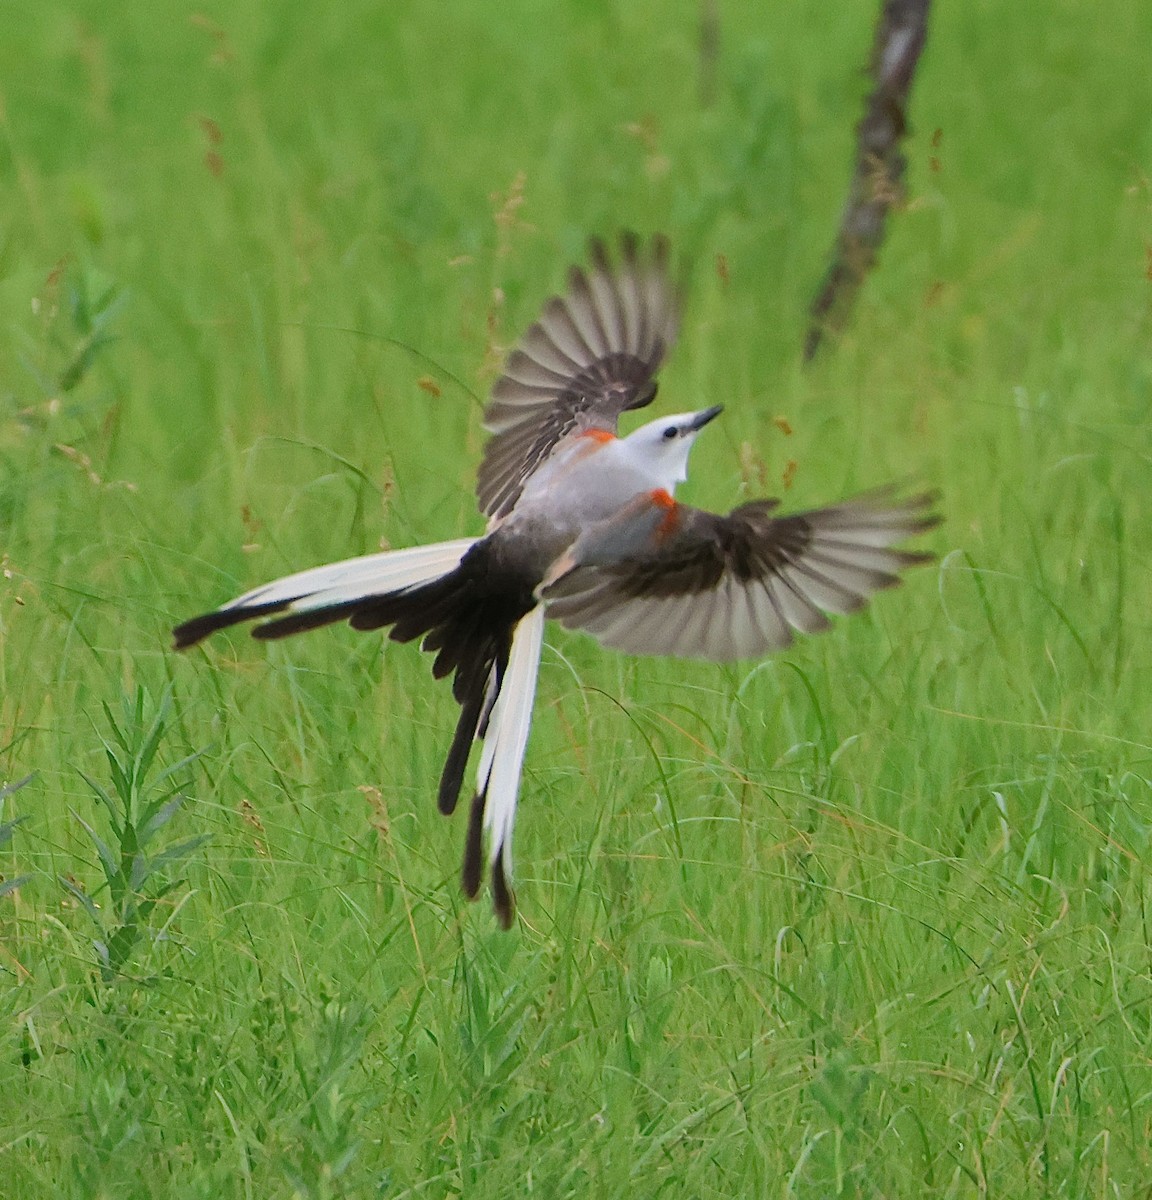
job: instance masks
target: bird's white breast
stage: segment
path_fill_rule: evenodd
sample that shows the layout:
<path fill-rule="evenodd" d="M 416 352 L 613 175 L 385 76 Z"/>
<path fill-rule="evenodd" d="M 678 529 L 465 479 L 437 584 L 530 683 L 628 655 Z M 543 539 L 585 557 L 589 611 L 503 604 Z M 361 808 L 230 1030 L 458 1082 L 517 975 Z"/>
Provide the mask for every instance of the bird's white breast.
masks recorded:
<path fill-rule="evenodd" d="M 578 530 L 611 516 L 638 494 L 661 485 L 626 448 L 622 439 L 580 434 L 566 439 L 527 483 L 512 516 L 549 521 Z"/>

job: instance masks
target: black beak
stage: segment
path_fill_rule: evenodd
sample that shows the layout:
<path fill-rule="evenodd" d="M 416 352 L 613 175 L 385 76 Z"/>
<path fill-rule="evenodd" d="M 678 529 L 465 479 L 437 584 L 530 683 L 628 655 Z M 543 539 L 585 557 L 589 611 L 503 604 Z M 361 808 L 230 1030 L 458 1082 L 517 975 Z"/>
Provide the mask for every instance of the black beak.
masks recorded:
<path fill-rule="evenodd" d="M 688 424 L 688 428 L 694 431 L 698 431 L 711 421 L 723 411 L 723 406 L 717 405 L 700 412 L 696 414 Z"/>

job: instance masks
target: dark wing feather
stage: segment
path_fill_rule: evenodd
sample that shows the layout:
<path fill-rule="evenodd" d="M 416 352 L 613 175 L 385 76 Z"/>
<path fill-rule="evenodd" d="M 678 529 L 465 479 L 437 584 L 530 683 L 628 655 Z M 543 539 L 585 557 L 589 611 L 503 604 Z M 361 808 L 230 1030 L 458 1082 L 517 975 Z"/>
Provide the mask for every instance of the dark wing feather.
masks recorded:
<path fill-rule="evenodd" d="M 677 504 L 672 510 L 643 498 L 576 543 L 566 569 L 542 591 L 548 614 L 570 628 L 586 631 L 608 646 L 633 654 L 662 655 L 726 661 L 759 656 L 791 644 L 794 629 L 811 634 L 828 627 L 827 613 L 850 613 L 863 607 L 872 592 L 898 584 L 901 569 L 929 560 L 932 555 L 896 549 L 894 544 L 937 525 L 932 494 L 922 494 L 900 500 L 887 488 L 826 508 L 776 517 L 776 500 L 748 502 L 724 516 Z"/>
<path fill-rule="evenodd" d="M 485 415 L 485 428 L 491 433 L 478 474 L 477 493 L 481 510 L 490 517 L 504 517 L 514 506 L 524 485 L 561 439 L 573 431 L 600 429 L 615 433 L 620 413 L 649 404 L 656 393 L 655 374 L 675 338 L 678 325 L 678 296 L 668 274 L 668 246 L 659 236 L 644 248 L 634 234 L 623 234 L 615 264 L 601 241 L 590 242 L 590 269 L 572 268 L 566 295 L 549 299 L 538 321 L 531 326 L 506 361 L 503 375 L 495 383 Z"/>

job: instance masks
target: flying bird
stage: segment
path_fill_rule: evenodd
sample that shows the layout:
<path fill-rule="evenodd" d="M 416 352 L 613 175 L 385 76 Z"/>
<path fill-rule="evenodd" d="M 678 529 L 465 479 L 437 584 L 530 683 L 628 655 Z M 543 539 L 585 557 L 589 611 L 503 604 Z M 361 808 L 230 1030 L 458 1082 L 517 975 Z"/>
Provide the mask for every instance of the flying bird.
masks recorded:
<path fill-rule="evenodd" d="M 898 584 L 898 572 L 932 557 L 896 545 L 936 524 L 931 493 L 901 497 L 890 487 L 807 512 L 777 515 L 778 500 L 757 499 L 721 516 L 675 500 L 697 435 L 722 411 L 719 405 L 659 418 L 619 437 L 620 415 L 649 405 L 657 394 L 656 373 L 676 338 L 680 311 L 665 239 L 624 234 L 613 254 L 600 240 L 590 241 L 590 267 L 570 269 L 566 293 L 551 298 L 507 359 L 485 410 L 486 441 L 475 493 L 488 523 L 485 536 L 388 551 L 307 570 L 264 585 L 175 628 L 175 648 L 183 649 L 228 626 L 259 618 L 253 637 L 273 640 L 345 620 L 355 630 L 386 630 L 395 642 L 422 640 L 436 678 L 450 677 L 460 712 L 439 783 L 439 811 L 449 815 L 457 806 L 473 742 L 482 742 L 466 836 L 461 880 L 468 898 L 479 895 L 487 856 L 495 915 L 506 929 L 512 924 L 515 905 L 510 879 L 513 828 L 546 617 L 627 653 L 724 661 L 754 658 L 790 645 L 795 630 L 810 634 L 829 627 L 827 613 L 854 613 L 874 591 Z"/>

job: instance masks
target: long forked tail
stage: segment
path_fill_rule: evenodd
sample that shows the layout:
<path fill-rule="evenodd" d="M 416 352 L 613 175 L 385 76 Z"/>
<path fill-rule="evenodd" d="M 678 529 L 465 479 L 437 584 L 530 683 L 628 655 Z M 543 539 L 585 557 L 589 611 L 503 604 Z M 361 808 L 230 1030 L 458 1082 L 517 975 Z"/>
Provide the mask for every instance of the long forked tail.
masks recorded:
<path fill-rule="evenodd" d="M 453 693 L 461 712 L 440 779 L 438 804 L 445 815 L 456 808 L 473 740 L 485 739 L 468 829 L 462 881 L 469 898 L 477 896 L 483 873 L 483 842 L 488 834 L 495 913 L 506 928 L 511 924 L 515 904 L 509 886 L 511 839 L 521 769 L 531 717 L 545 614 L 533 595 L 531 581 L 500 568 L 483 542 L 461 540 L 374 555 L 305 571 L 254 589 L 219 609 L 186 622 L 174 630 L 176 648 L 188 648 L 214 632 L 245 621 L 269 618 L 251 630 L 256 639 L 274 640 L 344 620 L 357 630 L 389 629 L 391 639 L 404 642 L 422 638 L 422 648 L 436 654 L 432 672 L 436 678 L 453 675 Z"/>

